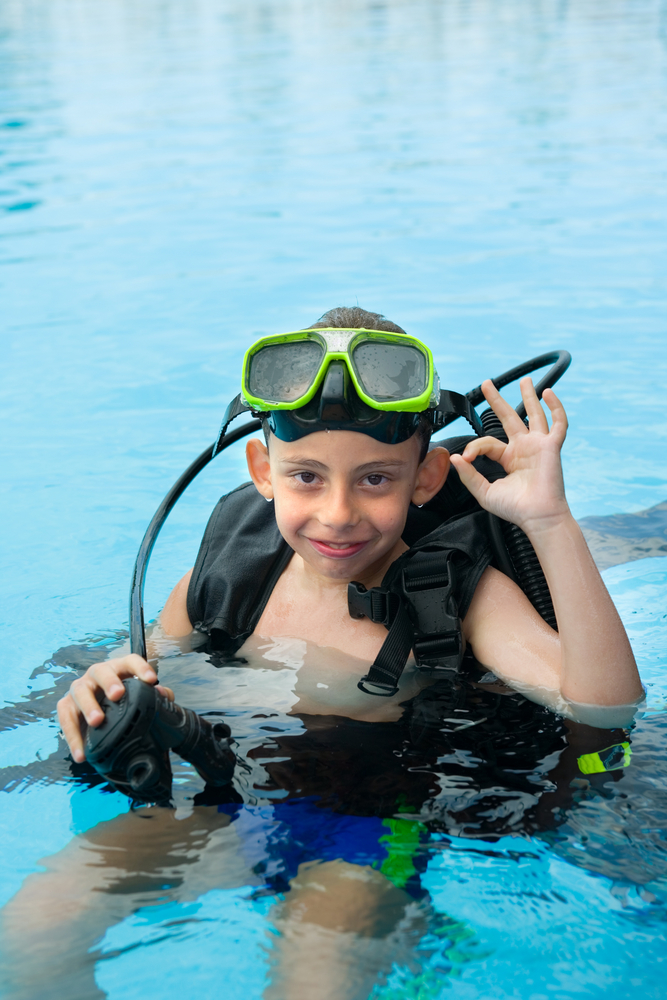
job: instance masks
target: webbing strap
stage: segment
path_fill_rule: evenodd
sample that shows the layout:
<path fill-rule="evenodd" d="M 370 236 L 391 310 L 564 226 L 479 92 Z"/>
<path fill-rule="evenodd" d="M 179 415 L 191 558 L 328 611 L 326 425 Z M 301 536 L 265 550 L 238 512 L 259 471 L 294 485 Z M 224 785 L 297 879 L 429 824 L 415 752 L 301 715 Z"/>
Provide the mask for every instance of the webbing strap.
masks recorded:
<path fill-rule="evenodd" d="M 438 406 L 434 409 L 434 427 L 436 431 L 450 422 L 445 417 L 455 415 L 464 417 L 479 437 L 484 436 L 484 430 L 479 416 L 466 396 L 451 390 L 441 390 Z"/>
<path fill-rule="evenodd" d="M 398 692 L 398 681 L 403 671 L 412 647 L 414 636 L 413 628 L 403 601 L 396 595 L 390 595 L 396 602 L 396 612 L 387 636 L 374 662 L 367 673 L 358 683 L 358 688 L 368 694 L 389 697 Z"/>
<path fill-rule="evenodd" d="M 251 408 L 243 399 L 242 395 L 239 393 L 231 402 L 228 406 L 223 419 L 217 439 L 213 447 L 212 458 L 217 455 L 230 423 L 239 415 L 244 412 L 250 412 Z"/>

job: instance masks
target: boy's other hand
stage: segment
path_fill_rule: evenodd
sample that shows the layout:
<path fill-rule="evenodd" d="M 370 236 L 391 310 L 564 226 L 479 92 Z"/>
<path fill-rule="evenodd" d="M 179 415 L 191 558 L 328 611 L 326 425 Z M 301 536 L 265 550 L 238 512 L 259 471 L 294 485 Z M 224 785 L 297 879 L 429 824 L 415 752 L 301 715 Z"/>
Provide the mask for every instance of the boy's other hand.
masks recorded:
<path fill-rule="evenodd" d="M 157 685 L 157 674 L 144 659 L 134 653 L 125 656 L 94 664 L 79 678 L 72 683 L 68 694 L 58 702 L 58 719 L 74 760 L 79 764 L 85 760 L 83 741 L 83 722 L 95 728 L 103 722 L 104 714 L 97 699 L 98 693 L 103 692 L 110 701 L 119 701 L 125 692 L 122 681 L 126 678 L 136 677 L 152 685 Z M 158 686 L 158 690 L 173 701 L 174 695 L 170 688 Z"/>
<path fill-rule="evenodd" d="M 508 444 L 489 436 L 469 442 L 461 456 L 452 456 L 452 461 L 463 483 L 484 508 L 496 515 L 521 527 L 529 534 L 548 528 L 570 514 L 565 496 L 560 454 L 567 430 L 567 419 L 563 405 L 551 389 L 545 390 L 543 397 L 551 413 L 552 425 L 550 430 L 546 415 L 536 395 L 531 378 L 521 379 L 521 392 L 529 422 L 529 428 L 488 379 L 482 385 L 485 398 L 500 420 L 508 438 Z M 501 464 L 508 476 L 491 484 L 471 464 L 479 455 L 485 455 Z"/>

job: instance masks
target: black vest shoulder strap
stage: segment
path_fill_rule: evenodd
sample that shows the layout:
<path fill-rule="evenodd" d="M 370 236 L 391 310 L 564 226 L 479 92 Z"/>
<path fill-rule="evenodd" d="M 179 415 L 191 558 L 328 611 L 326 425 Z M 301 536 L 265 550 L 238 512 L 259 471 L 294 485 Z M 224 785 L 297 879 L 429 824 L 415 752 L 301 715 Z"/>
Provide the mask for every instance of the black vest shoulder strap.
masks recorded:
<path fill-rule="evenodd" d="M 453 673 L 458 672 L 463 656 L 462 620 L 467 612 L 480 577 L 491 561 L 491 551 L 486 531 L 488 519 L 484 511 L 453 518 L 422 537 L 391 566 L 380 587 L 367 591 L 360 583 L 352 582 L 347 590 L 350 615 L 355 618 L 367 617 L 386 626 L 389 634 L 368 674 L 358 684 L 367 693 L 388 696 L 396 693 L 398 681 L 412 649 L 418 666 L 435 668 Z"/>
<path fill-rule="evenodd" d="M 292 550 L 279 533 L 275 519 L 273 504 L 268 504 L 251 483 L 246 483 L 220 499 L 207 525 L 188 589 L 187 606 L 189 619 L 195 628 L 209 634 L 218 632 L 223 645 L 238 649 L 255 628 L 277 581 L 292 555 Z"/>

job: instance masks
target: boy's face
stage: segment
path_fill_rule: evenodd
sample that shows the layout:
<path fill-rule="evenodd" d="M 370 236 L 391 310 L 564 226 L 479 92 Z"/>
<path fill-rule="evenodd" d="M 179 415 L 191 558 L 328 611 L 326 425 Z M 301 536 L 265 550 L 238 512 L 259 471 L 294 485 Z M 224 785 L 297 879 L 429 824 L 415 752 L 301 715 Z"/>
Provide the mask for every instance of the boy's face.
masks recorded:
<path fill-rule="evenodd" d="M 255 485 L 266 498 L 274 500 L 277 523 L 282 536 L 315 574 L 333 581 L 372 580 L 384 573 L 390 564 L 406 547 L 401 539 L 410 502 L 424 503 L 434 495 L 445 480 L 449 465 L 449 454 L 443 449 L 435 449 L 419 464 L 420 443 L 415 436 L 398 445 L 383 444 L 362 433 L 350 431 L 320 431 L 289 444 L 271 435 L 269 452 L 259 440 L 249 441 L 247 448 L 248 466 Z"/>

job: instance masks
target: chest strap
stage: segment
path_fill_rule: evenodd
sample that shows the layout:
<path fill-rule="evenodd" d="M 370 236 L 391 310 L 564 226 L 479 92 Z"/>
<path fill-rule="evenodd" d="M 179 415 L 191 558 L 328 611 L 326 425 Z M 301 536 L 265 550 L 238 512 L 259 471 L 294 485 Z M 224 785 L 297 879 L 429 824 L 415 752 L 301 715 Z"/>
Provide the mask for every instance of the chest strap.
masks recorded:
<path fill-rule="evenodd" d="M 379 587 L 367 590 L 362 583 L 352 582 L 348 585 L 348 606 L 350 617 L 357 619 L 368 617 L 371 621 L 385 625 L 389 633 L 368 673 L 357 684 L 365 693 L 389 697 L 397 693 L 399 680 L 412 649 L 418 666 L 458 673 L 463 653 L 462 629 L 454 594 L 455 568 L 451 552 L 424 552 L 414 553 L 389 589 Z"/>

